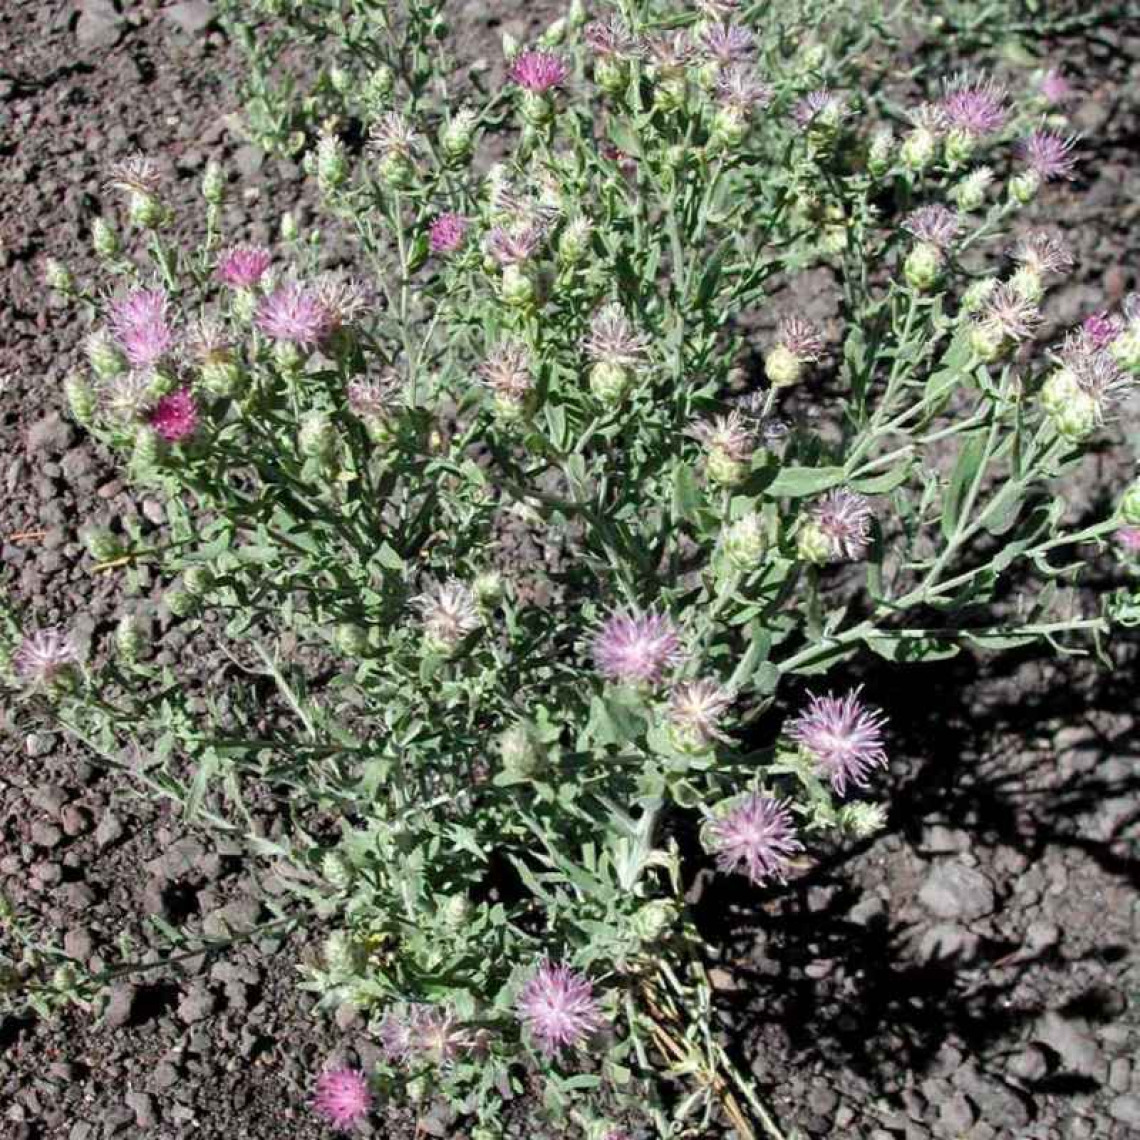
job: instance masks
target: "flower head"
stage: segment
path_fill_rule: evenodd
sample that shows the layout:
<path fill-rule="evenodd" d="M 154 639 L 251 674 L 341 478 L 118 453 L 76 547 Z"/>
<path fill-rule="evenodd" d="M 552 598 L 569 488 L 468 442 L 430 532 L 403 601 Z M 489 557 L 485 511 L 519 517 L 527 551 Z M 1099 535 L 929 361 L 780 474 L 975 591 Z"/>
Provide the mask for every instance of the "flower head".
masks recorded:
<path fill-rule="evenodd" d="M 1001 336 L 1017 341 L 1027 340 L 1033 335 L 1042 318 L 1039 308 L 1010 282 L 1002 282 L 995 286 L 990 292 L 981 311 L 981 323 L 990 327 Z"/>
<path fill-rule="evenodd" d="M 579 1046 L 605 1023 L 590 980 L 567 966 L 543 961 L 522 989 L 516 1007 L 519 1019 L 529 1031 L 541 1051 L 549 1056 L 568 1046 Z"/>
<path fill-rule="evenodd" d="M 544 235 L 542 227 L 528 223 L 523 225 L 511 227 L 495 226 L 488 232 L 484 240 L 484 246 L 487 253 L 502 266 L 521 264 L 530 258 L 537 249 Z"/>
<path fill-rule="evenodd" d="M 309 348 L 315 347 L 327 338 L 334 326 L 333 318 L 322 302 L 317 292 L 298 283 L 287 283 L 279 287 L 262 300 L 257 312 L 257 325 L 264 334 L 272 340 L 290 343 Z"/>
<path fill-rule="evenodd" d="M 750 461 L 757 445 L 756 433 L 746 416 L 737 408 L 725 415 L 719 416 L 711 421 L 703 421 L 691 428 L 691 434 L 703 442 L 710 452 L 719 453 L 738 463 L 746 463 Z"/>
<path fill-rule="evenodd" d="M 811 696 L 808 708 L 792 721 L 787 735 L 812 757 L 837 794 L 844 795 L 849 784 L 862 788 L 867 786 L 867 776 L 872 769 L 886 765 L 887 759 L 883 746 L 883 727 L 886 719 L 880 712 L 865 707 L 860 700 L 859 689 L 854 689 L 841 699 L 830 694 L 823 697 Z"/>
<path fill-rule="evenodd" d="M 1061 106 L 1072 101 L 1076 93 L 1072 85 L 1062 72 L 1056 69 L 1049 69 L 1042 77 L 1039 84 L 1039 93 L 1046 103 L 1055 106 Z"/>
<path fill-rule="evenodd" d="M 458 214 L 449 212 L 437 216 L 431 224 L 429 231 L 429 246 L 432 252 L 438 254 L 454 253 L 462 246 L 468 225 L 467 219 Z"/>
<path fill-rule="evenodd" d="M 1072 153 L 1077 141 L 1076 135 L 1065 136 L 1042 128 L 1034 131 L 1019 143 L 1017 148 L 1019 156 L 1036 176 L 1045 182 L 1061 178 L 1070 179 L 1075 168 L 1076 161 Z"/>
<path fill-rule="evenodd" d="M 1018 263 L 1040 276 L 1048 274 L 1062 274 L 1070 270 L 1074 264 L 1074 259 L 1067 245 L 1058 237 L 1042 231 L 1035 231 L 1023 237 L 1014 248 L 1013 257 Z"/>
<path fill-rule="evenodd" d="M 811 519 L 829 544 L 831 560 L 857 560 L 862 556 L 870 542 L 870 524 L 873 513 L 868 498 L 847 488 L 839 488 L 828 493 L 811 509 Z"/>
<path fill-rule="evenodd" d="M 774 878 L 784 882 L 791 859 L 804 848 L 798 840 L 788 803 L 760 793 L 752 793 L 729 805 L 728 809 L 711 820 L 708 826 L 708 835 L 718 868 L 727 872 L 741 872 L 758 886 Z"/>
<path fill-rule="evenodd" d="M 413 1023 L 411 1017 L 389 1010 L 381 1021 L 377 1032 L 381 1049 L 387 1060 L 396 1063 L 403 1063 L 411 1056 L 414 1046 Z"/>
<path fill-rule="evenodd" d="M 639 55 L 642 49 L 638 40 L 620 16 L 613 14 L 604 20 L 591 22 L 583 30 L 583 40 L 597 56 L 630 59 Z"/>
<path fill-rule="evenodd" d="M 593 639 L 592 652 L 597 669 L 604 676 L 613 681 L 636 685 L 641 684 L 656 685 L 679 659 L 681 643 L 677 629 L 668 616 L 651 612 L 643 614 L 624 610 L 614 612 L 603 624 Z"/>
<path fill-rule="evenodd" d="M 1134 526 L 1119 528 L 1114 534 L 1116 542 L 1124 552 L 1130 555 L 1140 555 L 1140 527 Z"/>
<path fill-rule="evenodd" d="M 734 700 L 734 694 L 708 678 L 678 684 L 670 694 L 667 716 L 675 739 L 699 750 L 712 745 L 715 741 L 729 739 L 719 728 L 723 716 Z"/>
<path fill-rule="evenodd" d="M 716 93 L 719 100 L 726 106 L 744 113 L 769 106 L 774 98 L 773 88 L 761 79 L 748 67 L 734 65 L 723 69 L 718 75 L 716 83 Z"/>
<path fill-rule="evenodd" d="M 452 652 L 472 633 L 481 626 L 482 620 L 475 596 L 469 586 L 456 578 L 436 584 L 412 602 L 421 611 L 424 635 L 432 647 L 443 653 Z"/>
<path fill-rule="evenodd" d="M 397 156 L 409 159 L 417 146 L 418 140 L 408 120 L 398 112 L 387 112 L 372 129 L 371 138 L 381 152 L 388 156 Z"/>
<path fill-rule="evenodd" d="M 267 248 L 239 245 L 226 251 L 219 260 L 215 273 L 216 278 L 223 284 L 236 289 L 251 289 L 259 283 L 271 264 L 272 256 Z"/>
<path fill-rule="evenodd" d="M 961 229 L 961 217 L 957 212 L 938 204 L 932 204 L 914 210 L 904 219 L 903 226 L 912 236 L 941 250 L 950 246 Z"/>
<path fill-rule="evenodd" d="M 1090 340 L 1094 346 L 1101 349 L 1106 348 L 1120 336 L 1123 331 L 1123 326 L 1119 320 L 1111 316 L 1106 311 L 1089 315 L 1082 323 L 1081 330 Z"/>
<path fill-rule="evenodd" d="M 334 273 L 321 273 L 314 282 L 312 290 L 317 302 L 327 315 L 329 323 L 329 332 L 354 324 L 374 303 L 373 291 L 363 280 Z"/>
<path fill-rule="evenodd" d="M 199 422 L 198 410 L 193 396 L 188 388 L 183 387 L 159 399 L 149 417 L 150 424 L 161 438 L 169 442 L 180 442 L 192 436 L 196 430 Z"/>
<path fill-rule="evenodd" d="M 697 57 L 698 47 L 686 29 L 677 29 L 670 33 L 663 33 L 650 40 L 648 45 L 654 66 L 659 77 L 663 78 L 684 71 Z"/>
<path fill-rule="evenodd" d="M 154 367 L 174 346 L 174 333 L 168 317 L 168 297 L 161 289 L 147 289 L 133 291 L 113 302 L 110 311 L 110 326 L 133 368 L 143 370 Z"/>
<path fill-rule="evenodd" d="M 1005 125 L 1009 114 L 1006 105 L 1006 89 L 991 78 L 973 79 L 963 73 L 949 81 L 941 103 L 942 109 L 949 124 L 971 136 L 978 137 L 995 134 Z"/>
<path fill-rule="evenodd" d="M 355 379 L 349 382 L 346 388 L 346 393 L 348 405 L 353 414 L 363 420 L 382 420 L 391 413 L 401 383 L 395 374 L 387 374 L 379 380 L 367 380 Z"/>
<path fill-rule="evenodd" d="M 521 53 L 514 62 L 509 72 L 509 78 L 532 94 L 543 94 L 561 85 L 569 75 L 569 67 L 562 59 L 553 53 L 541 50 L 529 50 Z"/>
<path fill-rule="evenodd" d="M 436 1066 L 442 1066 L 455 1059 L 459 1052 L 469 1044 L 467 1037 L 460 1031 L 454 1015 L 450 1010 L 438 1005 L 422 1005 L 414 1007 L 411 1019 L 411 1049 Z"/>
<path fill-rule="evenodd" d="M 140 153 L 131 156 L 115 164 L 111 169 L 108 186 L 114 189 L 133 195 L 152 197 L 157 194 L 160 184 L 160 179 L 157 167 L 153 161 Z"/>
<path fill-rule="evenodd" d="M 12 659 L 13 670 L 20 679 L 30 684 L 48 686 L 72 672 L 78 662 L 78 653 L 69 635 L 59 629 L 49 627 L 24 636 Z"/>
<path fill-rule="evenodd" d="M 945 110 L 941 104 L 928 102 L 924 102 L 907 111 L 907 116 L 916 131 L 926 132 L 931 135 L 940 135 L 948 129 L 950 123 Z"/>
<path fill-rule="evenodd" d="M 809 321 L 794 315 L 781 318 L 777 325 L 775 343 L 787 351 L 800 363 L 814 363 L 821 359 L 824 349 L 823 337 L 817 327 Z"/>
<path fill-rule="evenodd" d="M 844 98 L 828 89 L 822 88 L 811 92 L 799 100 L 792 109 L 792 117 L 798 125 L 805 128 L 820 124 L 828 125 L 837 124 L 848 114 Z"/>
<path fill-rule="evenodd" d="M 700 35 L 700 43 L 706 54 L 722 65 L 736 64 L 749 60 L 754 49 L 754 36 L 746 27 L 738 25 L 713 23 L 705 27 Z"/>
<path fill-rule="evenodd" d="M 1057 354 L 1063 366 L 1075 380 L 1080 389 L 1093 398 L 1101 412 L 1113 402 L 1121 390 L 1130 386 L 1130 381 L 1111 354 L 1106 349 L 1098 347 L 1094 339 L 1082 329 L 1068 334 Z"/>
<path fill-rule="evenodd" d="M 324 1072 L 317 1080 L 316 1091 L 312 1104 L 314 1111 L 339 1130 L 348 1131 L 367 1117 L 372 1107 L 372 1097 L 364 1074 L 356 1070 L 345 1068 Z"/>
<path fill-rule="evenodd" d="M 479 375 L 487 386 L 498 396 L 512 403 L 521 403 L 531 391 L 534 384 L 528 349 L 521 341 L 507 341 L 495 346 L 479 369 Z"/>
<path fill-rule="evenodd" d="M 636 330 L 619 303 L 608 303 L 596 312 L 591 321 L 590 332 L 583 346 L 585 353 L 592 361 L 632 368 L 644 363 L 649 345 L 649 338 Z"/>

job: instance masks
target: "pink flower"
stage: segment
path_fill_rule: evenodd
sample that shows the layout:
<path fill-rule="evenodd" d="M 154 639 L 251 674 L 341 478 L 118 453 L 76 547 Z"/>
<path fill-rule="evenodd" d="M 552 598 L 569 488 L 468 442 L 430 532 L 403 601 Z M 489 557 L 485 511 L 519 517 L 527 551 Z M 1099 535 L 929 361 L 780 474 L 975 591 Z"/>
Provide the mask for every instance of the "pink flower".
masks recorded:
<path fill-rule="evenodd" d="M 267 249 L 242 245 L 232 248 L 225 253 L 219 261 L 215 273 L 218 280 L 224 284 L 236 289 L 247 289 L 257 285 L 270 266 L 272 256 Z"/>
<path fill-rule="evenodd" d="M 617 611 L 609 617 L 595 636 L 592 646 L 593 657 L 598 671 L 610 680 L 634 685 L 643 684 L 654 685 L 660 682 L 666 672 L 680 657 L 680 639 L 676 628 L 668 617 L 654 613 L 640 614 L 630 611 Z"/>
<path fill-rule="evenodd" d="M 520 54 L 510 69 L 508 77 L 533 94 L 542 94 L 562 84 L 570 73 L 566 63 L 555 54 L 539 50 L 529 50 Z"/>
<path fill-rule="evenodd" d="M 274 340 L 289 342 L 305 347 L 315 347 L 330 334 L 333 324 L 332 317 L 315 292 L 297 283 L 291 283 L 279 287 L 261 301 L 257 315 L 257 325 L 265 335 Z"/>
<path fill-rule="evenodd" d="M 1055 69 L 1049 69 L 1042 78 L 1039 85 L 1039 90 L 1042 97 L 1049 104 L 1059 106 L 1071 101 L 1075 94 L 1073 87 L 1066 77 L 1059 71 Z"/>
<path fill-rule="evenodd" d="M 506 341 L 495 347 L 478 370 L 481 378 L 492 391 L 506 400 L 518 403 L 525 399 L 533 388 L 534 383 L 528 349 L 521 341 Z"/>
<path fill-rule="evenodd" d="M 724 814 L 710 821 L 708 832 L 718 868 L 727 872 L 741 872 L 758 886 L 773 878 L 784 881 L 792 857 L 804 849 L 797 838 L 788 803 L 760 793 L 753 793 L 733 804 Z"/>
<path fill-rule="evenodd" d="M 967 75 L 960 75 L 951 81 L 941 103 L 943 111 L 950 125 L 975 137 L 980 137 L 998 132 L 1006 124 L 1008 113 L 1005 103 L 1006 89 L 990 78 L 971 80 Z"/>
<path fill-rule="evenodd" d="M 1124 527 L 1117 530 L 1114 536 L 1121 549 L 1130 555 L 1140 554 L 1140 527 Z"/>
<path fill-rule="evenodd" d="M 591 983 L 586 977 L 568 967 L 543 961 L 523 988 L 516 1006 L 519 1018 L 532 1035 L 540 1050 L 549 1056 L 568 1046 L 580 1045 L 604 1023 Z"/>
<path fill-rule="evenodd" d="M 1071 152 L 1076 144 L 1076 136 L 1065 136 L 1043 129 L 1037 129 L 1018 144 L 1018 154 L 1043 182 L 1061 178 L 1070 179 L 1077 163 Z"/>
<path fill-rule="evenodd" d="M 316 1092 L 312 1105 L 315 1111 L 338 1130 L 349 1131 L 367 1116 L 372 1106 L 372 1098 L 364 1073 L 351 1069 L 345 1068 L 322 1073 L 317 1081 Z"/>
<path fill-rule="evenodd" d="M 725 741 L 729 739 L 719 727 L 725 713 L 733 703 L 734 694 L 708 678 L 678 684 L 669 696 L 668 718 L 672 726 L 685 738 L 700 746 L 710 746 L 717 740 Z"/>
<path fill-rule="evenodd" d="M 1095 347 L 1101 349 L 1106 348 L 1120 336 L 1123 330 L 1119 321 L 1105 312 L 1101 312 L 1088 316 L 1082 324 L 1081 328 Z"/>
<path fill-rule="evenodd" d="M 159 399 L 150 416 L 150 424 L 161 438 L 169 442 L 179 442 L 193 435 L 198 425 L 199 419 L 197 406 L 189 389 L 184 387 Z"/>
<path fill-rule="evenodd" d="M 991 292 L 981 313 L 981 323 L 993 329 L 1002 336 L 1020 341 L 1029 339 L 1042 321 L 1042 316 L 1038 307 L 1011 282 L 1001 282 Z"/>
<path fill-rule="evenodd" d="M 859 699 L 859 689 L 854 689 L 841 699 L 833 696 L 811 697 L 809 707 L 790 723 L 787 735 L 802 747 L 815 761 L 838 795 L 844 795 L 849 783 L 861 788 L 866 787 L 868 774 L 873 768 L 885 766 L 887 762 L 882 731 L 886 719 L 880 712 L 866 708 Z"/>
<path fill-rule="evenodd" d="M 453 253 L 462 246 L 468 224 L 466 219 L 456 213 L 444 213 L 435 218 L 430 227 L 429 234 L 429 244 L 432 253 Z"/>
<path fill-rule="evenodd" d="M 139 370 L 151 369 L 170 351 L 174 343 L 174 334 L 168 318 L 168 299 L 164 291 L 157 290 L 136 290 L 113 302 L 110 312 L 110 324 L 132 367 Z"/>
<path fill-rule="evenodd" d="M 24 636 L 12 659 L 12 666 L 16 676 L 29 683 L 39 685 L 49 685 L 71 672 L 78 662 L 78 655 L 75 647 L 69 636 L 60 629 L 48 628 Z"/>
<path fill-rule="evenodd" d="M 832 559 L 854 561 L 862 556 L 870 542 L 870 524 L 872 512 L 869 502 L 863 495 L 845 488 L 840 488 L 826 494 L 812 509 L 811 516 L 819 529 L 830 542 Z"/>

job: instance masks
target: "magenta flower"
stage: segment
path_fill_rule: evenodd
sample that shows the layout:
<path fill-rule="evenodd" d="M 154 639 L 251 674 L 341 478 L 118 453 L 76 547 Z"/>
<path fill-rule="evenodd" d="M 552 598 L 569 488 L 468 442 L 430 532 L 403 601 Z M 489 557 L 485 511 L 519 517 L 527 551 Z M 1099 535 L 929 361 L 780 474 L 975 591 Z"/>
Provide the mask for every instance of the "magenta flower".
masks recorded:
<path fill-rule="evenodd" d="M 544 1054 L 551 1056 L 564 1047 L 580 1045 L 605 1023 L 588 978 L 566 966 L 543 961 L 521 991 L 516 1007 L 519 1018 Z"/>
<path fill-rule="evenodd" d="M 862 495 L 845 488 L 840 488 L 827 493 L 813 508 L 811 514 L 813 520 L 830 544 L 832 559 L 854 561 L 862 556 L 870 542 L 870 524 L 873 513 L 868 500 Z"/>
<path fill-rule="evenodd" d="M 1095 347 L 1101 349 L 1106 348 L 1120 336 L 1123 330 L 1120 322 L 1105 311 L 1088 316 L 1083 322 L 1081 328 Z"/>
<path fill-rule="evenodd" d="M 1076 135 L 1065 136 L 1043 129 L 1038 129 L 1019 142 L 1017 150 L 1020 157 L 1043 182 L 1061 178 L 1070 179 L 1077 162 L 1071 153 L 1077 142 Z"/>
<path fill-rule="evenodd" d="M 631 611 L 617 611 L 607 619 L 593 640 L 592 650 L 596 668 L 605 677 L 618 683 L 657 685 L 667 671 L 680 658 L 680 638 L 676 628 L 667 616 L 654 613 L 639 614 Z"/>
<path fill-rule="evenodd" d="M 160 437 L 168 442 L 179 442 L 192 436 L 197 428 L 199 420 L 197 406 L 189 389 L 184 387 L 159 399 L 150 415 L 149 422 Z"/>
<path fill-rule="evenodd" d="M 257 325 L 265 335 L 274 340 L 287 342 L 308 348 L 315 347 L 329 335 L 333 326 L 332 317 L 316 293 L 297 283 L 291 283 L 279 287 L 261 301 L 257 314 Z"/>
<path fill-rule="evenodd" d="M 56 628 L 48 628 L 24 636 L 12 659 L 12 667 L 17 676 L 29 684 L 49 685 L 71 672 L 78 662 L 78 653 L 68 634 Z"/>
<path fill-rule="evenodd" d="M 1124 527 L 1117 530 L 1114 536 L 1116 541 L 1123 551 L 1130 555 L 1140 555 L 1140 527 Z"/>
<path fill-rule="evenodd" d="M 957 212 L 938 204 L 933 204 L 918 208 L 910 213 L 903 222 L 903 227 L 913 236 L 940 249 L 944 249 L 950 246 L 961 229 L 961 217 Z"/>
<path fill-rule="evenodd" d="M 845 795 L 848 784 L 863 788 L 867 786 L 869 772 L 874 768 L 886 766 L 887 758 L 883 746 L 883 727 L 886 719 L 881 712 L 865 707 L 860 700 L 858 688 L 841 698 L 830 695 L 822 697 L 811 696 L 809 707 L 790 723 L 787 735 L 811 756 L 838 795 Z"/>
<path fill-rule="evenodd" d="M 974 137 L 980 137 L 996 133 L 1006 124 L 1008 112 L 1005 104 L 1006 90 L 991 78 L 972 80 L 967 75 L 961 75 L 950 81 L 941 103 L 946 119 L 950 125 Z"/>
<path fill-rule="evenodd" d="M 569 69 L 566 63 L 555 54 L 540 50 L 528 50 L 520 54 L 510 69 L 508 76 L 531 94 L 542 94 L 561 85 L 569 75 Z"/>
<path fill-rule="evenodd" d="M 151 369 L 170 351 L 174 343 L 174 333 L 168 318 L 168 298 L 162 290 L 136 290 L 113 301 L 110 312 L 110 322 L 113 333 L 123 349 L 132 367 L 139 370 Z"/>
<path fill-rule="evenodd" d="M 258 284 L 270 265 L 272 258 L 270 252 L 265 248 L 242 245 L 232 248 L 221 256 L 214 275 L 220 282 L 232 288 L 251 288 Z"/>
<path fill-rule="evenodd" d="M 431 224 L 429 232 L 429 245 L 432 252 L 438 254 L 454 253 L 462 246 L 468 224 L 465 218 L 455 213 L 444 213 L 435 218 Z"/>
<path fill-rule="evenodd" d="M 784 881 L 792 858 L 804 848 L 797 838 L 788 803 L 760 793 L 753 793 L 736 802 L 723 814 L 709 822 L 708 833 L 718 868 L 727 872 L 741 872 L 758 886 L 773 878 Z"/>
<path fill-rule="evenodd" d="M 326 1071 L 318 1077 L 315 1096 L 312 1105 L 313 1109 L 336 1129 L 348 1132 L 367 1116 L 372 1106 L 372 1098 L 367 1081 L 362 1072 L 348 1068 Z"/>

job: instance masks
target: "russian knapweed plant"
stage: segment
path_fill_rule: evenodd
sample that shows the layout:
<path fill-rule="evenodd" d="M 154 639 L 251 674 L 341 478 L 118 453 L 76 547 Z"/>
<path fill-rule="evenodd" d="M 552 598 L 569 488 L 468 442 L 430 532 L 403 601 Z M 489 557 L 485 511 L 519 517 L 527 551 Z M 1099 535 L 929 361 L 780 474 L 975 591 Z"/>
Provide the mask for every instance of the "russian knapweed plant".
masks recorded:
<path fill-rule="evenodd" d="M 192 249 L 173 239 L 164 185 L 145 156 L 112 172 L 128 228 L 98 228 L 106 280 L 81 284 L 57 264 L 50 283 L 92 314 L 86 359 L 65 386 L 72 416 L 117 453 L 135 482 L 165 497 L 166 526 L 153 533 L 94 531 L 87 540 L 97 567 L 132 578 L 144 563 L 166 576 L 168 612 L 195 632 L 197 659 L 158 667 L 133 609 L 85 664 L 63 630 L 25 629 L 10 639 L 11 683 L 114 765 L 132 749 L 148 761 L 125 771 L 202 822 L 249 836 L 250 855 L 270 858 L 295 897 L 277 919 L 320 930 L 324 956 L 306 979 L 330 1007 L 350 1001 L 366 1013 L 385 1059 L 377 1071 L 323 1074 L 312 1104 L 333 1126 L 349 1128 L 380 1099 L 446 1097 L 493 1137 L 504 1096 L 540 1078 L 546 1110 L 595 1138 L 625 1135 L 601 1107 L 677 1136 L 727 1118 L 745 1135 L 778 1129 L 717 1038 L 713 995 L 683 894 L 695 868 L 679 838 L 698 833 L 709 862 L 764 889 L 802 874 L 826 844 L 883 827 L 891 714 L 843 683 L 791 687 L 869 652 L 903 663 L 1042 642 L 1073 652 L 1140 610 L 1126 590 L 1098 612 L 1075 588 L 1085 563 L 1114 536 L 1126 561 L 1140 548 L 1140 490 L 1129 490 L 1112 516 L 1071 524 L 1065 488 L 1140 372 L 1140 306 L 1092 315 L 1051 345 L 1036 342 L 1048 289 L 1073 268 L 1062 239 L 1024 221 L 1027 206 L 1078 170 L 1080 146 L 1034 92 L 964 71 L 900 107 L 847 81 L 820 36 L 801 49 L 734 0 L 707 0 L 690 10 L 629 2 L 589 20 L 576 8 L 537 45 L 513 45 L 501 86 L 456 92 L 430 55 L 447 28 L 431 6 L 270 4 L 373 70 L 328 78 L 329 119 L 301 148 L 330 224 L 354 253 L 348 268 L 325 269 L 322 242 L 287 218 L 273 248 L 250 248 L 219 231 L 226 178 L 207 172 L 205 237 Z M 842 317 L 818 325 L 795 298 L 803 269 L 828 267 Z M 269 839 L 254 816 L 269 801 L 287 821 Z M 693 1089 L 663 1100 L 653 1078 L 668 1071 Z M 366 31 L 384 50 L 350 53 Z"/>

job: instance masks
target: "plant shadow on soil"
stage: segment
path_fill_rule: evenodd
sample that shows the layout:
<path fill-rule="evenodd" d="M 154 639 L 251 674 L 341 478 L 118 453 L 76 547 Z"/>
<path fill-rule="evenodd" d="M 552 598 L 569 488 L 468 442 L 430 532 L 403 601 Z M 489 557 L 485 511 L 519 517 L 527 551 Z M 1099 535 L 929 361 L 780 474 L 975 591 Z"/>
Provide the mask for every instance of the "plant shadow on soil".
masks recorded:
<path fill-rule="evenodd" d="M 853 1071 L 879 1095 L 888 1094 L 884 1074 L 929 1071 L 942 1047 L 951 1041 L 984 1066 L 998 1065 L 1019 1046 L 1022 1033 L 1050 1007 L 1061 1016 L 1100 1025 L 1117 1019 L 1122 1008 L 1112 990 L 1093 985 L 1058 1007 L 1013 995 L 1028 970 L 1060 971 L 1090 957 L 1108 965 L 1131 953 L 1118 939 L 1100 939 L 1092 950 L 1063 958 L 1056 943 L 1037 948 L 1021 938 L 983 933 L 970 954 L 913 953 L 917 935 L 938 925 L 914 903 L 891 901 L 896 918 L 874 907 L 870 918 L 852 913 L 868 896 L 851 875 L 851 864 L 873 847 L 869 840 L 824 855 L 807 874 L 782 888 L 757 890 L 739 875 L 701 875 L 692 912 L 698 928 L 719 953 L 727 983 L 721 997 L 736 1059 L 745 1066 L 772 1048 L 805 1072 L 810 1061 L 822 1060 L 830 1071 Z M 1024 685 L 1025 670 L 1043 664 L 1040 654 L 1019 652 L 983 661 L 967 653 L 919 668 L 875 663 L 858 678 L 869 695 L 890 693 L 890 750 L 895 757 L 915 757 L 892 773 L 887 836 L 898 836 L 909 849 L 921 848 L 931 827 L 960 828 L 971 836 L 981 864 L 1000 846 L 1018 853 L 1028 868 L 1050 849 L 1078 849 L 1130 893 L 1140 884 L 1140 860 L 1123 853 L 1121 834 L 1140 820 L 1140 768 L 1124 780 L 1109 780 L 1099 773 L 1103 759 L 1140 753 L 1140 734 L 1130 716 L 1135 700 L 1131 668 L 1102 669 L 1085 684 L 1073 684 L 1070 668 L 1056 666 L 1038 692 Z M 1097 754 L 1090 768 L 1056 779 L 1056 756 L 1045 746 L 994 758 L 993 740 L 1039 740 L 1043 721 L 1090 727 L 1080 746 Z M 1096 1091 L 1097 1083 L 1087 1076 L 1065 1071 L 1052 1056 L 1049 1073 L 1027 1083 L 1030 1091 L 1062 1096 Z M 1129 803 L 1129 810 L 1099 839 L 1080 834 L 1079 822 L 1109 797 Z M 1106 733 L 1088 723 L 1090 711 L 1127 724 L 1120 732 Z M 1009 871 L 994 873 L 999 913 Z M 807 968 L 813 961 L 828 964 L 818 979 Z"/>

